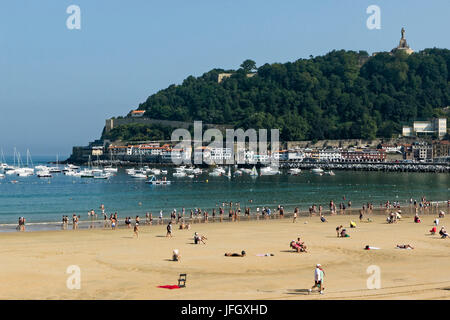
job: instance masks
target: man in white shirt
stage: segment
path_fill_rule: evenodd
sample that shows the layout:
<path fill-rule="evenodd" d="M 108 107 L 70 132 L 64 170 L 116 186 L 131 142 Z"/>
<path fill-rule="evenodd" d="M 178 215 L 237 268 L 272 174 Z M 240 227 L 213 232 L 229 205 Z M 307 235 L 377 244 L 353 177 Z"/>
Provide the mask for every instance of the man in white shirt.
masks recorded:
<path fill-rule="evenodd" d="M 320 264 L 317 264 L 315 270 L 314 276 L 315 280 L 315 282 L 314 286 L 310 289 L 309 288 L 309 293 L 311 293 L 313 289 L 317 287 L 319 290 L 320 294 L 323 294 L 323 289 L 324 291 L 323 284 L 324 272 Z"/>

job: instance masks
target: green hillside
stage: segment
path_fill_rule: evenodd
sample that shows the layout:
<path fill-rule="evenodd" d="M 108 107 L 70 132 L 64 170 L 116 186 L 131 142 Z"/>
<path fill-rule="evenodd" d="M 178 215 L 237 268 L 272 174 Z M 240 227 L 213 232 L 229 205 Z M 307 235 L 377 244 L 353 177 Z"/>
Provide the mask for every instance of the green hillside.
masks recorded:
<path fill-rule="evenodd" d="M 252 60 L 246 60 L 232 76 L 218 83 L 218 74 L 226 71 L 219 69 L 214 69 L 197 78 L 190 75 L 181 85 L 173 85 L 150 96 L 138 109 L 146 111 L 146 116 L 153 118 L 186 121 L 202 120 L 206 123 L 229 124 L 243 128 L 279 128 L 281 140 L 296 140 L 337 139 L 390 137 L 401 132 L 401 125 L 414 119 L 444 115 L 444 108 L 450 105 L 450 49 L 427 49 L 409 56 L 401 52 L 394 54 L 380 53 L 370 58 L 366 51 L 333 51 L 323 56 L 300 59 L 294 62 L 265 64 L 257 68 Z M 156 130 L 141 125 L 137 131 L 140 138 L 152 138 L 156 131 L 158 137 L 170 138 L 162 127 Z M 104 138 L 133 138 L 133 127 L 112 129 Z M 246 76 L 252 72 L 258 72 L 253 78 Z"/>

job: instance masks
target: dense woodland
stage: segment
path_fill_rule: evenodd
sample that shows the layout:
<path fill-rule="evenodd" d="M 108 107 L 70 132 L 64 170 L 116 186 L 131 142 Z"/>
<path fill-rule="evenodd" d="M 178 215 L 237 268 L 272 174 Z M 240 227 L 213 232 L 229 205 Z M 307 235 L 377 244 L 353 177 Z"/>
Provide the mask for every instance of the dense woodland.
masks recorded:
<path fill-rule="evenodd" d="M 265 64 L 257 68 L 252 60 L 245 60 L 238 70 L 214 69 L 197 78 L 190 75 L 181 85 L 173 85 L 150 96 L 138 109 L 146 111 L 146 116 L 153 118 L 186 121 L 201 120 L 206 123 L 229 124 L 242 128 L 279 128 L 281 140 L 307 140 L 391 137 L 400 133 L 402 125 L 416 119 L 448 115 L 446 107 L 450 105 L 450 49 L 427 49 L 409 56 L 402 52 L 378 54 L 371 58 L 366 51 L 333 51 L 323 56 L 300 59 L 294 62 Z M 112 130 L 105 138 L 128 140 L 137 140 L 170 138 L 170 129 L 161 127 L 133 125 Z M 232 76 L 218 83 L 218 74 L 224 72 L 235 72 Z M 256 73 L 254 77 L 246 77 L 250 73 Z"/>

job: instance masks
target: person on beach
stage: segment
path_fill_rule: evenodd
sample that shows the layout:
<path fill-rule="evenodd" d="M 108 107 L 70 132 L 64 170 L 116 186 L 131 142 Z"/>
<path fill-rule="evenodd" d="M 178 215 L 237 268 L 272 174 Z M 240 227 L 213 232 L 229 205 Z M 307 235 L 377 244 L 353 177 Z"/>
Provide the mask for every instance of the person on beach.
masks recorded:
<path fill-rule="evenodd" d="M 208 239 L 205 236 L 201 235 L 199 235 L 196 231 L 194 234 L 194 242 L 195 244 L 199 244 L 201 241 L 204 245 L 205 244 L 207 243 L 204 241 Z"/>
<path fill-rule="evenodd" d="M 74 230 L 78 228 L 78 218 L 76 214 L 74 212 L 72 219 L 73 224 L 73 228 Z"/>
<path fill-rule="evenodd" d="M 172 237 L 172 221 L 170 221 L 166 228 L 167 230 L 166 237 Z"/>
<path fill-rule="evenodd" d="M 24 217 L 19 217 L 18 221 L 18 225 L 17 230 L 20 231 L 25 231 L 24 221 Z"/>
<path fill-rule="evenodd" d="M 449 235 L 444 226 L 440 228 L 439 234 L 440 234 L 442 239 L 447 238 L 449 238 Z"/>
<path fill-rule="evenodd" d="M 134 227 L 134 236 L 135 234 L 137 239 L 138 237 L 139 229 L 139 225 L 137 222 Z"/>
<path fill-rule="evenodd" d="M 318 288 L 320 294 L 323 294 L 323 290 L 325 289 L 323 286 L 324 275 L 325 275 L 324 271 L 321 265 L 319 264 L 317 264 L 314 273 L 314 281 L 315 281 L 314 285 L 308 290 L 310 294 L 314 288 Z"/>
<path fill-rule="evenodd" d="M 360 210 L 359 213 L 359 220 L 362 221 L 363 217 L 363 210 Z"/>
<path fill-rule="evenodd" d="M 444 218 L 445 216 L 445 212 L 441 210 L 439 213 L 438 217 L 440 218 Z"/>
<path fill-rule="evenodd" d="M 337 227 L 336 226 L 337 237 L 340 237 L 341 231 L 343 228 L 343 226 L 341 225 Z"/>
<path fill-rule="evenodd" d="M 350 228 L 356 228 L 356 223 L 354 221 L 350 221 Z"/>
<path fill-rule="evenodd" d="M 414 249 L 414 247 L 413 247 L 409 244 L 405 244 L 401 245 L 397 244 L 396 247 L 396 248 L 401 249 Z"/>
<path fill-rule="evenodd" d="M 344 228 L 343 228 L 340 233 L 340 237 L 342 238 L 349 237 L 351 236 L 346 233 L 346 229 Z"/>
<path fill-rule="evenodd" d="M 163 210 L 160 210 L 159 217 L 159 223 L 162 224 L 163 220 Z"/>
<path fill-rule="evenodd" d="M 115 230 L 116 228 L 116 219 L 113 217 L 112 216 L 111 222 L 111 226 L 112 230 Z"/>
<path fill-rule="evenodd" d="M 180 261 L 181 255 L 182 254 L 180 254 L 178 249 L 174 249 L 173 251 L 172 258 L 173 261 Z"/>
<path fill-rule="evenodd" d="M 321 215 L 320 218 L 321 222 L 324 222 L 322 223 L 326 222 L 327 222 L 327 221 L 323 215 Z"/>
<path fill-rule="evenodd" d="M 431 235 L 435 235 L 437 231 L 437 227 L 435 226 L 434 225 L 430 231 L 429 231 Z"/>
<path fill-rule="evenodd" d="M 294 211 L 293 219 L 293 223 L 295 223 L 297 219 L 298 209 L 299 208 L 295 208 Z"/>
<path fill-rule="evenodd" d="M 225 253 L 225 256 L 230 257 L 245 257 L 246 255 L 246 253 L 243 249 L 240 254 L 238 253 Z"/>
<path fill-rule="evenodd" d="M 414 219 L 414 223 L 420 223 L 421 222 L 420 218 L 416 212 Z"/>

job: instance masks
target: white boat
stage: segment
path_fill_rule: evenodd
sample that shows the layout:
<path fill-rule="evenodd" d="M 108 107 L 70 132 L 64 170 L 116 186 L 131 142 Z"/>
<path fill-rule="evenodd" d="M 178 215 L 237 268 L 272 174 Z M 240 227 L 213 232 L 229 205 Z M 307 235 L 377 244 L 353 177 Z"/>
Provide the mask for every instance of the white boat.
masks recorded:
<path fill-rule="evenodd" d="M 262 167 L 260 170 L 260 174 L 261 176 L 266 175 L 276 175 L 280 173 L 281 172 L 277 169 L 269 166 L 267 167 Z"/>
<path fill-rule="evenodd" d="M 193 178 L 196 176 L 192 174 L 191 174 L 186 176 L 189 178 Z"/>
<path fill-rule="evenodd" d="M 150 170 L 154 175 L 160 175 L 161 174 L 161 170 L 156 168 L 154 168 Z"/>
<path fill-rule="evenodd" d="M 258 176 L 258 174 L 257 170 L 255 166 L 254 165 L 250 173 L 250 176 Z"/>
<path fill-rule="evenodd" d="M 329 171 L 325 171 L 324 174 L 326 175 L 335 176 L 335 173 L 331 170 Z"/>
<path fill-rule="evenodd" d="M 215 168 L 213 171 L 209 172 L 209 175 L 212 176 L 220 176 L 225 173 L 224 171 L 219 169 L 220 168 Z"/>
<path fill-rule="evenodd" d="M 240 169 L 242 173 L 251 174 L 252 172 L 252 170 L 251 169 L 243 168 L 241 169 Z"/>
<path fill-rule="evenodd" d="M 118 172 L 118 168 L 110 167 L 106 167 L 103 169 L 105 173 L 106 172 L 116 173 Z"/>
<path fill-rule="evenodd" d="M 0 179 L 1 179 L 5 178 L 5 174 L 0 173 Z"/>
<path fill-rule="evenodd" d="M 38 171 L 36 175 L 38 176 L 36 177 L 43 178 L 51 178 L 52 176 L 52 174 L 48 171 Z"/>
<path fill-rule="evenodd" d="M 173 176 L 176 177 L 184 177 L 186 176 L 186 172 L 183 171 L 185 170 L 177 170 L 174 174 L 173 172 Z"/>
<path fill-rule="evenodd" d="M 202 174 L 203 170 L 202 172 L 202 169 L 198 168 L 195 168 L 193 171 L 194 174 L 197 175 Z"/>
<path fill-rule="evenodd" d="M 191 166 L 192 167 L 185 168 L 185 171 L 188 173 L 192 173 L 195 169 L 195 168 Z"/>
<path fill-rule="evenodd" d="M 95 174 L 93 178 L 96 179 L 108 179 L 110 176 L 110 174 L 104 173 L 96 175 Z"/>
<path fill-rule="evenodd" d="M 320 168 L 313 168 L 312 170 L 311 168 L 311 173 L 321 175 L 324 173 L 324 170 Z"/>
<path fill-rule="evenodd" d="M 292 168 L 287 172 L 291 175 L 297 175 L 301 173 L 301 169 L 299 168 Z"/>
<path fill-rule="evenodd" d="M 136 173 L 130 176 L 134 177 L 132 178 L 142 179 L 146 179 L 147 177 L 147 175 L 143 173 Z"/>
<path fill-rule="evenodd" d="M 83 178 L 92 178 L 94 177 L 94 173 L 91 171 L 93 170 L 85 169 L 80 172 L 80 177 Z"/>
<path fill-rule="evenodd" d="M 159 180 L 155 178 L 157 177 L 153 176 L 150 176 L 150 179 L 145 183 L 156 185 L 170 185 L 171 183 L 171 181 L 165 180 Z"/>
<path fill-rule="evenodd" d="M 227 176 L 230 180 L 231 178 L 231 168 L 229 165 L 228 170 Z"/>
<path fill-rule="evenodd" d="M 161 170 L 161 174 L 166 175 L 168 174 L 168 171 L 166 170 Z"/>

